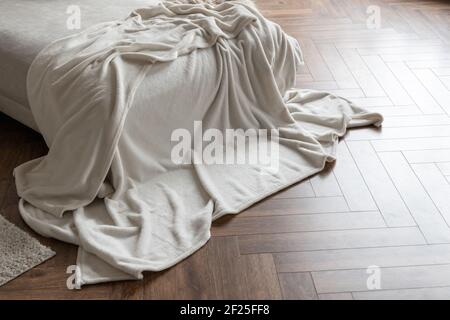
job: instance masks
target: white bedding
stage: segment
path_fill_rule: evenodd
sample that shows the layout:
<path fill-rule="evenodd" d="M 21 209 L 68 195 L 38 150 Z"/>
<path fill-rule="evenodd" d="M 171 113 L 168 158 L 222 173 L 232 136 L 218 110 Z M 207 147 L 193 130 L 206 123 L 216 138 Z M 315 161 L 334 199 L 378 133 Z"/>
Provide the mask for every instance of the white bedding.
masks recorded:
<path fill-rule="evenodd" d="M 41 0 L 37 1 L 31 0 L 0 0 L 0 112 L 4 113 L 33 129 L 38 130 L 30 110 L 26 89 L 26 83 L 27 73 L 32 62 L 40 51 L 52 42 L 64 37 L 78 33 L 86 28 L 102 22 L 126 18 L 132 10 L 141 6 L 155 4 L 160 0 L 79 0 L 75 2 L 71 0 Z M 75 13 L 75 8 L 80 8 L 80 23 L 77 28 L 68 28 L 68 21 L 70 22 Z"/>
<path fill-rule="evenodd" d="M 32 64 L 28 78 L 28 95 L 36 122 L 50 148 L 49 154 L 19 166 L 15 172 L 21 215 L 32 228 L 41 234 L 79 245 L 77 264 L 79 268 L 78 279 L 80 285 L 107 281 L 142 278 L 144 271 L 156 271 L 168 268 L 204 245 L 209 240 L 211 221 L 225 214 L 235 214 L 272 193 L 322 170 L 326 162 L 335 160 L 334 150 L 338 137 L 343 135 L 348 127 L 382 123 L 381 115 L 368 112 L 343 99 L 321 92 L 291 89 L 295 82 L 296 69 L 302 60 L 298 43 L 283 32 L 279 26 L 263 18 L 254 8 L 232 1 L 216 6 L 167 3 L 136 10 L 128 19 L 97 25 L 80 34 L 57 41 L 42 51 Z M 176 164 L 171 156 L 175 142 L 170 140 L 175 129 L 184 128 L 194 135 L 194 121 L 201 121 L 203 129 L 256 128 L 277 129 L 279 134 L 279 151 L 276 171 L 260 163 L 228 164 Z M 199 155 L 196 148 L 190 156 Z"/>

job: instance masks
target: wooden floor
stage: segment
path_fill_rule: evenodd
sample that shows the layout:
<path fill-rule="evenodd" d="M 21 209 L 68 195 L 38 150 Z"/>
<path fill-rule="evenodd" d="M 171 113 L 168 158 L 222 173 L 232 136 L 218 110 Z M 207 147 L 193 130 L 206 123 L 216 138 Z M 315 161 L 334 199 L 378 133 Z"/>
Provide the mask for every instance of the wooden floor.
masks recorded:
<path fill-rule="evenodd" d="M 322 173 L 258 204 L 236 217 L 226 217 L 214 224 L 212 240 L 198 252 L 173 268 L 161 273 L 147 274 L 144 281 L 94 285 L 75 292 L 66 289 L 66 267 L 75 261 L 76 247 L 37 236 L 19 218 L 12 171 L 15 166 L 46 153 L 44 143 L 38 135 L 4 116 L 0 116 L 0 207 L 4 215 L 19 226 L 29 231 L 57 252 L 56 257 L 0 288 L 0 298 L 49 298 L 63 299 L 82 298 L 97 299 L 112 298 L 149 299 L 196 298 L 319 299 L 450 298 L 450 18 L 450 5 L 447 1 L 311 0 L 257 0 L 257 4 L 266 16 L 276 21 L 301 42 L 306 62 L 299 76 L 299 87 L 328 90 L 353 100 L 360 105 L 383 113 L 386 119 L 382 129 L 366 128 L 351 131 L 339 145 L 337 162 Z M 381 29 L 369 29 L 366 23 L 370 4 L 380 7 Z M 372 290 L 367 285 L 369 266 L 379 266 L 381 290 Z"/>

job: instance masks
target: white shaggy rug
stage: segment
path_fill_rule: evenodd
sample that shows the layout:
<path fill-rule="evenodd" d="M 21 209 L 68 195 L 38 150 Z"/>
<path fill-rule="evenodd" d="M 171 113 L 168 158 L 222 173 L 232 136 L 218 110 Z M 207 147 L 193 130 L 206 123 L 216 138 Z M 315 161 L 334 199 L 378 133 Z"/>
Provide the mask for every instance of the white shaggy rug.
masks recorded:
<path fill-rule="evenodd" d="M 42 263 L 55 255 L 55 253 L 50 249 L 42 245 L 35 239 L 8 221 L 2 216 L 0 214 L 0 287 L 28 270 Z"/>

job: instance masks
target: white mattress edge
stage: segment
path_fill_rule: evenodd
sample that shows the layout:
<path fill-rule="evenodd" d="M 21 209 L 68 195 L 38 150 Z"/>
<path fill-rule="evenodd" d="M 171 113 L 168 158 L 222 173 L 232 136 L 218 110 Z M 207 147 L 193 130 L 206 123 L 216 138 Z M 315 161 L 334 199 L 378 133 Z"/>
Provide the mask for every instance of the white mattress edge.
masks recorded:
<path fill-rule="evenodd" d="M 34 118 L 30 109 L 15 101 L 1 94 L 0 95 L 0 112 L 2 112 L 32 129 L 39 132 L 36 124 Z"/>

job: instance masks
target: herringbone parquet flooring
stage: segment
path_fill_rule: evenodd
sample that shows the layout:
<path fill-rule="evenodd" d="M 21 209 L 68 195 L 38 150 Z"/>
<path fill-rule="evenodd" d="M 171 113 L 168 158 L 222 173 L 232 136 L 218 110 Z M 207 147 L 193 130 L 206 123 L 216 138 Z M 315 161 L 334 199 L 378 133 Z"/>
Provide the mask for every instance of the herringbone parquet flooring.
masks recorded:
<path fill-rule="evenodd" d="M 75 261 L 76 247 L 38 237 L 57 252 L 56 257 L 0 288 L 0 298 L 80 298 L 99 299 L 110 298 L 155 299 L 190 298 L 211 299 L 216 298 L 331 299 L 450 298 L 450 3 L 445 1 L 381 0 L 256 0 L 257 4 L 266 16 L 282 25 L 285 30 L 301 42 L 306 62 L 298 77 L 298 87 L 331 91 L 350 99 L 367 108 L 381 112 L 386 118 L 383 129 L 367 128 L 352 130 L 339 145 L 337 162 L 322 173 L 265 200 L 235 217 L 226 217 L 214 223 L 212 239 L 204 248 L 178 265 L 164 272 L 148 274 L 144 281 L 94 285 L 77 292 L 66 289 L 66 267 Z M 46 153 L 42 138 L 5 116 L 0 116 L 0 206 L 4 215 L 21 227 L 31 232 L 18 217 L 16 194 L 11 172 L 16 165 Z M 379 275 L 379 287 L 368 286 L 371 275 Z M 375 19 L 378 8 L 380 20 Z"/>

